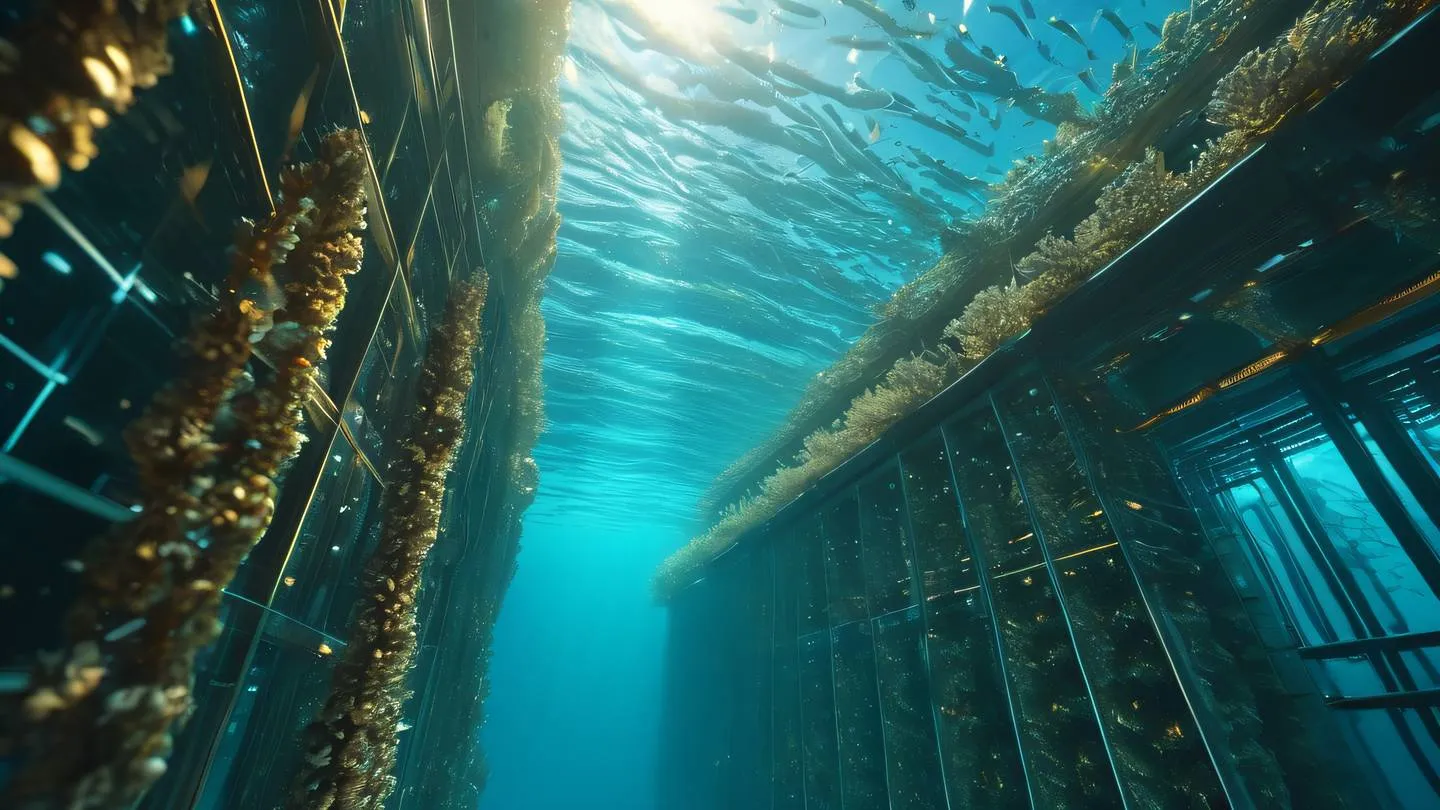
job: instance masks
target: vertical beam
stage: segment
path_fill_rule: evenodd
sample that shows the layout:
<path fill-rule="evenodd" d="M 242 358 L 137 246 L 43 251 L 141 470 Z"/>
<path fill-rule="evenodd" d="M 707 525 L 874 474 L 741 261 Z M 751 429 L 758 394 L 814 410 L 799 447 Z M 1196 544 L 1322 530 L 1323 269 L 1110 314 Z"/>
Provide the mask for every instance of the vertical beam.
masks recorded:
<path fill-rule="evenodd" d="M 910 554 L 912 583 L 915 602 L 918 606 L 921 630 L 921 647 L 926 667 L 927 691 L 930 698 L 930 706 L 936 753 L 947 810 L 953 810 L 954 806 L 951 797 L 944 753 L 941 747 L 942 730 L 935 682 L 931 668 L 932 657 L 929 648 L 930 626 L 925 594 L 924 571 L 919 559 L 917 537 L 915 533 L 903 458 L 898 453 L 896 459 L 903 509 L 903 525 L 907 535 Z"/>
<path fill-rule="evenodd" d="M 995 606 L 990 580 L 990 569 L 981 544 L 970 528 L 968 517 L 954 468 L 954 453 L 950 443 L 948 426 L 941 431 L 946 457 L 946 466 L 950 470 L 951 482 L 964 533 L 977 569 L 983 602 L 990 619 L 996 654 L 1017 747 L 1017 751 L 1024 777 L 1031 810 L 1050 810 L 1037 805 L 1030 764 L 1019 723 L 1019 714 L 1011 683 L 1003 638 L 999 628 L 999 618 Z"/>
<path fill-rule="evenodd" d="M 1337 373 L 1312 354 L 1306 356 L 1295 370 L 1295 377 L 1312 410 L 1357 478 L 1363 491 L 1392 531 L 1401 547 L 1409 556 L 1433 593 L 1440 595 L 1440 558 L 1410 517 L 1403 502 L 1386 481 L 1383 473 L 1338 403 L 1345 393 Z"/>
<path fill-rule="evenodd" d="M 1209 730 L 1223 725 L 1218 717 L 1202 723 L 1200 704 L 1192 695 L 1186 679 L 1180 676 L 1180 665 L 1174 650 L 1174 644 L 1162 630 L 1161 616 L 1143 582 L 1130 550 L 1130 543 L 1114 520 L 1106 520 L 1136 584 L 1141 602 L 1152 625 L 1155 629 L 1168 663 L 1193 718 L 1202 742 L 1220 781 L 1230 806 L 1236 810 L 1254 810 L 1257 806 L 1245 787 L 1240 775 L 1231 768 L 1222 768 L 1215 750 L 1217 744 Z M 1062 407 L 1048 375 L 1041 374 L 1040 378 L 1046 395 L 1054 407 L 1058 426 L 1064 434 L 1090 492 L 1107 515 L 1115 514 L 1107 494 L 1099 486 L 1089 459 Z"/>
<path fill-rule="evenodd" d="M 1033 511 L 1033 501 L 1030 496 L 1020 463 L 1007 437 L 1010 433 L 992 389 L 985 395 L 995 419 L 1000 428 L 1000 434 L 1012 466 L 1013 474 L 1020 489 L 1031 530 L 1035 533 L 1036 543 L 1041 551 L 1071 644 L 1085 688 L 1117 787 L 1123 808 L 1130 810 L 1130 800 L 1125 782 L 1121 777 L 1108 731 L 1086 669 L 1085 657 L 1081 651 L 1070 614 L 1066 596 L 1061 587 L 1048 540 Z"/>

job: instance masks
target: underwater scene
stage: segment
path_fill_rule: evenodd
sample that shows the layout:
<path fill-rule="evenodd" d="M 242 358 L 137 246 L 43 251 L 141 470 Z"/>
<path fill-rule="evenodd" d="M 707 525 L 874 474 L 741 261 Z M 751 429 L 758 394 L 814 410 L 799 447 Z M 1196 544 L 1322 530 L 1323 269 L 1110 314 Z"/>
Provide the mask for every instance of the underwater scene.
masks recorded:
<path fill-rule="evenodd" d="M 1440 12 L 1427 0 L 15 0 L 0 13 L 0 810 L 1440 810 L 1440 270 Z"/>

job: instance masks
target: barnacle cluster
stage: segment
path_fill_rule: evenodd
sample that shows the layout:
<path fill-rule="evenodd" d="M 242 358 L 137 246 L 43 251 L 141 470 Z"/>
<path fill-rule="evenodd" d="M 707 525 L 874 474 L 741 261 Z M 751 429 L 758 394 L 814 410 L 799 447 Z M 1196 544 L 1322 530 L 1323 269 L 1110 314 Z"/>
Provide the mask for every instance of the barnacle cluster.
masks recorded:
<path fill-rule="evenodd" d="M 0 240 L 10 236 L 24 203 L 42 191 L 58 187 L 63 169 L 82 171 L 98 153 L 93 138 L 95 131 L 108 125 L 112 115 L 124 113 L 134 100 L 136 90 L 152 86 L 172 69 L 166 41 L 168 24 L 182 15 L 190 4 L 184 0 L 55 0 L 41 4 L 0 43 L 0 186 Z M 15 276 L 16 269 L 11 261 L 0 254 L 0 279 Z"/>
<path fill-rule="evenodd" d="M 476 281 L 460 281 L 452 291 L 441 323 L 431 332 L 420 374 L 415 410 L 382 501 L 383 522 L 377 548 L 368 561 L 363 575 L 367 592 L 352 619 L 345 656 L 333 673 L 331 692 L 317 719 L 306 729 L 304 762 L 287 806 L 315 810 L 381 808 L 395 786 L 393 771 L 403 706 L 409 696 L 405 682 L 415 657 L 418 600 L 424 561 L 439 536 L 447 478 L 466 434 L 466 403 L 474 380 L 481 319 L 488 283 L 482 274 Z"/>
<path fill-rule="evenodd" d="M 1231 129 L 1211 142 L 1187 172 L 1170 172 L 1159 152 L 1133 142 L 1150 131 L 1138 125 L 1175 100 L 1188 98 L 1179 88 L 1201 58 L 1242 40 L 1238 33 L 1264 30 L 1263 12 L 1278 13 L 1255 0 L 1213 0 L 1167 18 L 1156 60 L 1109 90 L 1095 120 L 1066 127 L 1063 140 L 1043 158 L 1017 163 L 997 190 L 983 217 L 948 236 L 949 243 L 970 248 L 958 256 L 949 251 L 932 269 L 900 288 L 883 309 L 883 320 L 869 329 L 844 357 L 811 384 L 781 430 L 726 469 L 701 498 L 701 511 L 706 515 L 754 471 L 796 441 L 833 403 L 838 393 L 861 382 L 897 346 L 935 338 L 925 331 L 937 313 L 958 308 L 961 314 L 937 326 L 940 337 L 958 345 L 963 361 L 980 361 L 1152 229 L 1251 150 L 1292 111 L 1321 97 L 1351 73 L 1380 43 L 1433 4 L 1435 0 L 1387 0 L 1376 10 L 1362 0 L 1335 0 L 1315 6 L 1269 48 L 1245 54 L 1217 83 L 1188 90 L 1208 93 L 1211 120 Z M 743 530 L 766 521 L 787 502 L 768 495 L 776 485 L 796 478 L 788 472 L 782 479 L 764 478 L 752 495 L 739 498 L 712 527 L 662 566 L 657 582 L 684 584 L 709 557 L 729 547 Z M 1025 232 L 1082 203 L 1095 206 L 1069 237 Z M 1026 245 L 1034 246 L 1013 268 L 1024 284 L 1016 284 L 1008 267 L 1008 249 Z M 988 275 L 999 281 L 971 292 L 966 284 Z M 826 467 L 802 477 L 806 485 L 830 470 Z M 1121 159 L 1134 147 L 1135 159 Z"/>
<path fill-rule="evenodd" d="M 358 132 L 340 131 L 325 137 L 317 161 L 285 170 L 280 201 L 274 215 L 242 236 L 217 311 L 197 324 L 188 340 L 190 367 L 159 395 L 125 434 L 140 484 L 141 510 L 134 520 L 95 540 L 83 555 L 84 591 L 67 616 L 68 648 L 39 658 L 13 730 L 26 759 L 4 799 L 7 808 L 127 808 L 164 772 L 172 725 L 189 711 L 196 653 L 216 638 L 222 591 L 271 520 L 279 468 L 299 449 L 302 402 L 311 394 L 328 347 L 327 335 L 345 302 L 345 276 L 358 270 L 363 253 L 357 230 L 363 229 L 365 161 Z M 257 346 L 274 365 L 274 373 L 248 390 L 238 384 Z"/>

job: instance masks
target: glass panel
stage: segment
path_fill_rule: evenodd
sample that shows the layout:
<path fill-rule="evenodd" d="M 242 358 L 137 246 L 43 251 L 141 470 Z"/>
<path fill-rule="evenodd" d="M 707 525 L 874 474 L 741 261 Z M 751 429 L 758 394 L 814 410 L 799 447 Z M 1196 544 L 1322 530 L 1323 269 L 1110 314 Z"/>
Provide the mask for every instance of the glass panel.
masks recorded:
<path fill-rule="evenodd" d="M 918 568 L 923 572 L 924 608 L 928 629 L 927 649 L 950 807 L 978 810 L 1018 810 L 1030 806 L 1006 689 L 995 648 L 995 631 L 981 588 L 979 576 L 962 529 L 943 440 L 936 432 L 902 454 L 905 488 L 915 540 Z"/>
<path fill-rule="evenodd" d="M 1388 800 L 1387 806 L 1402 807 L 1406 810 L 1437 810 L 1440 806 L 1440 779 L 1436 776 L 1440 765 L 1440 749 L 1433 734 L 1435 718 L 1433 709 L 1416 710 L 1363 710 L 1342 712 L 1340 718 L 1358 743 L 1355 747 L 1366 760 L 1364 764 L 1372 775 L 1373 790 Z"/>
<path fill-rule="evenodd" d="M 915 599 L 911 582 L 910 542 L 905 525 L 904 505 L 897 462 L 892 460 L 874 477 L 861 484 L 859 490 L 865 571 L 871 616 L 878 616 L 913 605 Z"/>
<path fill-rule="evenodd" d="M 852 621 L 865 619 L 867 615 L 862 551 L 858 522 L 859 510 L 856 494 L 851 490 L 828 506 L 823 513 L 823 528 L 825 543 L 825 561 L 830 623 L 832 627 Z"/>
<path fill-rule="evenodd" d="M 389 154 L 399 133 L 411 92 L 409 54 L 402 0 L 348 0 L 344 5 L 343 39 L 354 89 L 362 111 L 362 121 L 372 149 L 380 158 Z"/>
<path fill-rule="evenodd" d="M 840 810 L 841 806 L 838 766 L 838 751 L 834 685 L 832 681 L 830 633 L 820 632 L 800 639 L 799 679 L 803 741 L 804 787 L 807 810 Z"/>
<path fill-rule="evenodd" d="M 406 250 L 415 236 L 427 191 L 429 179 L 418 107 L 412 102 L 406 109 L 398 138 L 391 153 L 376 156 L 377 167 L 382 166 L 383 185 L 387 210 L 395 237 L 402 251 Z"/>
<path fill-rule="evenodd" d="M 449 264 L 441 242 L 434 200 L 426 208 L 421 228 L 406 260 L 407 276 L 415 303 L 415 309 L 421 334 L 428 334 L 443 313 L 450 286 Z"/>
<path fill-rule="evenodd" d="M 230 35 L 231 45 L 245 91 L 249 114 L 267 177 L 276 178 L 294 134 L 292 130 L 297 111 L 303 115 L 320 76 L 322 61 L 328 61 L 329 54 L 317 55 L 315 46 L 318 39 L 311 32 L 326 30 L 329 24 L 320 18 L 321 4 L 299 0 L 221 0 L 218 4 Z"/>
<path fill-rule="evenodd" d="M 1223 791 L 1126 560 L 1058 422 L 1053 403 L 1038 384 L 1022 383 L 997 398 L 1009 445 L 1017 463 L 1031 513 L 1050 554 L 1066 610 L 1130 806 L 1153 808 L 1180 808 L 1226 804 Z"/>
<path fill-rule="evenodd" d="M 832 631 L 835 687 L 835 715 L 838 732 L 843 799 L 846 810 L 878 810 L 887 806 L 886 767 L 876 675 L 875 652 L 868 621 L 844 625 Z"/>
<path fill-rule="evenodd" d="M 800 573 L 798 608 L 798 634 L 802 635 L 827 630 L 829 625 L 829 609 L 827 601 L 822 523 L 819 514 L 802 518 L 795 530 L 796 551 Z"/>
<path fill-rule="evenodd" d="M 1387 457 L 1377 441 L 1371 435 L 1365 424 L 1357 419 L 1347 407 L 1346 414 L 1357 435 L 1377 464 L 1386 482 L 1399 498 L 1407 514 L 1432 549 L 1440 549 L 1440 529 L 1411 489 L 1405 482 Z M 1402 433 L 1414 441 L 1414 433 Z M 1433 480 L 1435 470 L 1427 464 Z M 1394 448 L 1403 453 L 1403 448 Z"/>
<path fill-rule="evenodd" d="M 236 698 L 203 785 L 197 806 L 206 810 L 224 808 L 275 807 L 283 805 L 297 762 L 302 754 L 303 730 L 320 710 L 329 692 L 331 672 L 344 648 L 335 638 L 318 641 L 309 638 L 309 628 L 288 631 L 289 619 L 272 612 L 264 617 L 264 636 L 254 650 Z"/>
<path fill-rule="evenodd" d="M 918 608 L 876 620 L 876 663 L 879 682 L 891 810 L 929 810 L 945 806 L 944 783 L 941 770 L 928 682 L 925 670 L 924 630 Z"/>
<path fill-rule="evenodd" d="M 988 410 L 946 428 L 968 530 L 982 551 L 1003 641 L 1006 668 L 1015 700 L 1037 807 L 1113 807 L 1119 803 L 1118 790 L 1054 588 L 1034 532 L 1028 524 L 1021 495 L 998 424 Z"/>
<path fill-rule="evenodd" d="M 1299 484 L 1303 495 L 1342 562 L 1353 574 L 1360 591 L 1357 597 L 1367 602 L 1385 630 L 1390 633 L 1430 630 L 1440 627 L 1440 603 L 1371 502 L 1332 441 L 1327 440 L 1286 455 L 1286 462 Z"/>
<path fill-rule="evenodd" d="M 1249 540 L 1301 638 L 1308 644 L 1322 643 L 1340 638 L 1350 639 L 1355 637 L 1353 626 L 1348 622 L 1332 588 L 1328 586 L 1317 561 L 1308 553 L 1292 520 L 1281 506 L 1267 479 L 1257 477 L 1241 485 L 1230 488 L 1223 493 L 1223 503 L 1228 507 L 1226 511 L 1237 519 L 1244 534 Z"/>
<path fill-rule="evenodd" d="M 383 490 L 343 436 L 337 436 L 331 447 L 331 453 L 316 489 L 270 607 L 323 633 L 345 637 L 349 617 L 362 592 L 359 582 L 360 574 L 378 539 L 381 527 L 379 504 Z"/>
<path fill-rule="evenodd" d="M 799 697 L 798 654 L 796 631 L 796 589 L 800 574 L 797 544 L 793 534 L 778 536 L 775 548 L 776 572 L 774 583 L 775 621 L 773 630 L 774 656 L 772 746 L 774 753 L 772 804 L 773 810 L 804 810 L 803 768 L 801 754 L 801 721 Z"/>
<path fill-rule="evenodd" d="M 1146 435 L 1128 430 L 1142 420 L 1103 384 L 1082 386 L 1058 377 L 1053 381 L 1066 424 L 1080 445 L 1089 476 L 1102 489 L 1098 494 L 1155 611 L 1196 712 L 1228 786 L 1257 807 L 1370 808 L 1375 804 L 1357 795 L 1364 779 L 1355 771 L 1322 696 L 1292 651 L 1297 639 L 1278 612 L 1267 584 L 1268 573 L 1252 556 L 1244 527 L 1222 518 L 1214 494 L 1258 474 L 1251 448 L 1224 457 L 1224 473 L 1177 458 L 1185 486 L 1183 494 L 1165 456 Z M 1200 433 L 1192 425 L 1180 438 L 1186 441 Z M 1267 400 L 1280 401 L 1283 392 Z"/>

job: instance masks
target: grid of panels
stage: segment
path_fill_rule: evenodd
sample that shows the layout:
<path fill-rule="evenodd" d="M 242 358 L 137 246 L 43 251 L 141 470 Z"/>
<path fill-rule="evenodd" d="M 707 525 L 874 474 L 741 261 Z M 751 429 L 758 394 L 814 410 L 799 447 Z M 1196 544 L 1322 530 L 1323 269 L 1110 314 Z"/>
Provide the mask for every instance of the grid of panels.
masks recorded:
<path fill-rule="evenodd" d="M 735 629 L 735 611 L 725 620 L 732 633 L 761 632 L 772 640 L 769 734 L 759 737 L 773 753 L 769 790 L 746 795 L 747 805 L 780 808 L 1181 808 L 1299 806 L 1336 808 L 1365 806 L 1356 792 L 1385 797 L 1385 787 L 1350 781 L 1354 766 L 1336 748 L 1329 776 L 1308 765 L 1329 720 L 1282 709 L 1256 627 L 1238 628 L 1223 596 L 1198 593 L 1232 588 L 1224 568 L 1184 545 L 1199 536 L 1182 513 L 1164 512 L 1182 501 L 1149 475 L 1174 483 L 1152 448 L 1109 449 L 1101 467 L 1093 459 L 1117 434 L 1094 427 L 1116 421 L 1096 416 L 1097 394 L 1057 400 L 1051 383 L 1032 370 L 1023 372 L 874 470 L 737 557 L 773 557 L 765 585 L 775 602 L 773 622 Z M 732 601 L 760 585 L 751 564 L 729 563 L 707 580 L 709 590 L 733 588 Z M 1372 711 L 1351 734 L 1361 752 L 1384 716 Z M 1299 725 L 1281 735 L 1254 736 L 1253 716 L 1282 729 L 1281 710 Z M 1413 708 L 1393 721 L 1424 738 L 1424 712 Z M 766 708 L 742 701 L 727 710 L 738 718 Z M 765 666 L 759 658 L 736 656 L 739 666 Z M 1122 458 L 1129 476 L 1107 472 Z M 1331 662 L 1348 652 L 1318 652 Z"/>
<path fill-rule="evenodd" d="M 383 476 L 410 404 L 424 336 L 440 312 L 451 281 L 474 270 L 481 254 L 447 0 L 218 0 L 196 7 L 169 32 L 176 69 L 96 138 L 100 157 L 34 206 L 4 246 L 23 272 L 0 293 L 0 503 L 8 518 L 0 549 L 0 619 L 11 629 L 0 641 L 0 669 L 21 670 L 32 651 L 55 646 L 77 579 L 65 566 L 89 539 L 129 516 L 137 495 L 121 432 L 179 367 L 173 347 L 194 316 L 212 307 L 237 221 L 269 212 L 282 164 L 308 159 L 323 133 L 342 127 L 363 129 L 371 171 L 364 265 L 352 278 L 319 389 L 308 406 L 303 452 L 286 468 L 273 524 L 226 593 L 221 640 L 203 655 L 196 687 L 197 709 L 178 742 L 167 776 L 147 800 L 150 808 L 275 806 L 297 752 L 299 730 L 323 699 L 334 655 L 343 649 L 346 620 L 359 591 L 356 576 L 374 543 Z M 469 594 L 459 626 L 488 626 L 513 553 L 503 548 L 516 520 L 502 508 L 501 460 L 493 450 L 467 447 L 447 520 L 467 527 L 450 556 L 475 562 L 473 578 L 438 577 L 422 609 L 422 625 L 456 589 Z M 482 365 L 470 406 L 478 424 L 497 429 L 504 423 L 503 335 L 498 295 L 486 317 Z M 461 664 L 421 656 L 415 682 Z"/>

